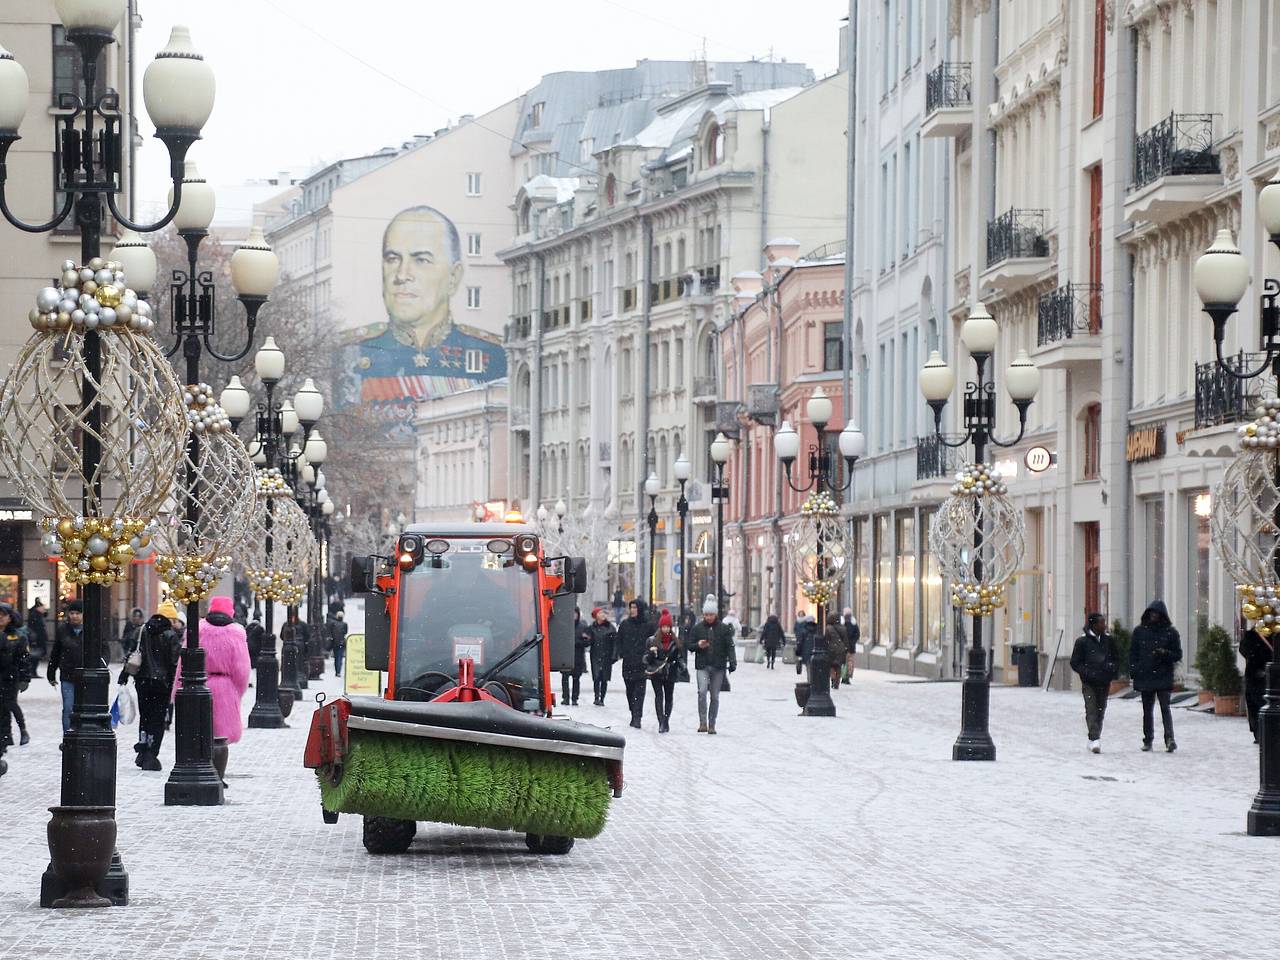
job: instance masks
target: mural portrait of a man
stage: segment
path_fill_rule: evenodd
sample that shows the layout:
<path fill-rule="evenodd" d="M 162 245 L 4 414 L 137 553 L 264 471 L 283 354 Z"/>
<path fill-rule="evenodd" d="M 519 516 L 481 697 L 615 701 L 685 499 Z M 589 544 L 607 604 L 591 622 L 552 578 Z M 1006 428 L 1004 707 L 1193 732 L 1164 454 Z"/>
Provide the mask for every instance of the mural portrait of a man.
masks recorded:
<path fill-rule="evenodd" d="M 453 222 L 436 208 L 422 205 L 401 210 L 386 226 L 381 245 L 382 298 L 388 321 L 360 327 L 357 372 L 361 378 L 361 396 L 364 401 L 402 403 L 439 396 L 506 375 L 505 357 L 497 339 L 482 331 L 455 324 L 450 302 L 463 284 L 464 270 L 459 233 Z"/>

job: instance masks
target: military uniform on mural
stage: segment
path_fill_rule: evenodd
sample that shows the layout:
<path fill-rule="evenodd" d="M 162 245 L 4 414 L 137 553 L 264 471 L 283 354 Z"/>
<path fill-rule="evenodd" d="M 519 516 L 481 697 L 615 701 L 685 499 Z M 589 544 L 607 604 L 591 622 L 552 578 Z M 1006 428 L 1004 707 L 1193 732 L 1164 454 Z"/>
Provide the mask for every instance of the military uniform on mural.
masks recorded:
<path fill-rule="evenodd" d="M 361 400 L 374 402 L 401 399 L 422 400 L 506 376 L 506 357 L 501 345 L 477 329 L 451 323 L 438 343 L 424 345 L 421 349 L 398 339 L 387 321 L 358 328 L 354 333 L 358 349 L 356 372 L 362 381 Z"/>

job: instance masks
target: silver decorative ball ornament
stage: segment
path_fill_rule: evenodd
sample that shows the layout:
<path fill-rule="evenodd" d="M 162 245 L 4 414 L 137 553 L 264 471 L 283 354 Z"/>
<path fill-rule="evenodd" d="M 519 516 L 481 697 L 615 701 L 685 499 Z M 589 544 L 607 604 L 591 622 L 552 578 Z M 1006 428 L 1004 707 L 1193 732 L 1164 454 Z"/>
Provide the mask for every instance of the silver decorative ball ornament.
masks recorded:
<path fill-rule="evenodd" d="M 37 295 L 36 302 L 38 308 L 42 311 L 46 313 L 56 310 L 60 303 L 62 298 L 60 292 L 56 289 L 52 287 L 46 287 L 41 289 Z"/>

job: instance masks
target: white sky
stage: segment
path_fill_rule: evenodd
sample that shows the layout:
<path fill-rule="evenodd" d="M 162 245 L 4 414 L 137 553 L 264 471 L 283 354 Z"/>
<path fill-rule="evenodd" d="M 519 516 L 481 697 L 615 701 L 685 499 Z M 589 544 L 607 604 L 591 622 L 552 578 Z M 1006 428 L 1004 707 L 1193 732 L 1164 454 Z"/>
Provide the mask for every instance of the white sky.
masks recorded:
<path fill-rule="evenodd" d="M 176 22 L 190 26 L 194 42 L 216 72 L 218 88 L 214 114 L 190 156 L 210 183 L 228 185 L 398 144 L 418 133 L 429 133 L 465 113 L 480 114 L 525 91 L 547 72 L 626 67 L 641 59 L 688 59 L 705 50 L 711 60 L 783 58 L 807 63 L 821 77 L 837 69 L 840 18 L 848 12 L 847 0 L 801 0 L 793 5 L 771 0 L 484 0 L 456 3 L 439 0 L 138 0 L 144 23 L 138 42 L 138 78 Z M 162 200 L 167 191 L 165 150 L 152 135 L 140 103 L 145 145 L 140 158 L 139 194 L 144 203 Z"/>

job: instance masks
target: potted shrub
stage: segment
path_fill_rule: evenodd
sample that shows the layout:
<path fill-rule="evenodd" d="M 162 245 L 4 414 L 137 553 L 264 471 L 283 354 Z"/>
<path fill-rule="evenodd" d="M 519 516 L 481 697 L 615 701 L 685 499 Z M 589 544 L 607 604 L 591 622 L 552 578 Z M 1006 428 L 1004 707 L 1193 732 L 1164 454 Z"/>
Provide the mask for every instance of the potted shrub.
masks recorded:
<path fill-rule="evenodd" d="M 1218 628 L 1222 634 L 1222 641 L 1218 649 L 1217 657 L 1215 711 L 1215 716 L 1239 716 L 1241 712 L 1242 677 L 1237 665 L 1236 651 L 1229 636 L 1224 629 Z"/>
<path fill-rule="evenodd" d="M 1203 705 L 1214 700 L 1218 687 L 1218 672 L 1222 659 L 1220 653 L 1221 647 L 1224 642 L 1230 647 L 1230 642 L 1225 630 L 1216 626 L 1201 634 L 1203 638 L 1198 646 L 1194 662 L 1194 666 L 1200 677 L 1200 685 L 1198 693 L 1198 702 Z"/>
<path fill-rule="evenodd" d="M 1130 685 L 1129 668 L 1129 659 L 1131 643 L 1131 633 L 1118 618 L 1113 621 L 1110 633 L 1115 643 L 1118 659 L 1118 671 L 1117 678 L 1111 681 L 1109 694 L 1114 695 L 1124 690 Z"/>

